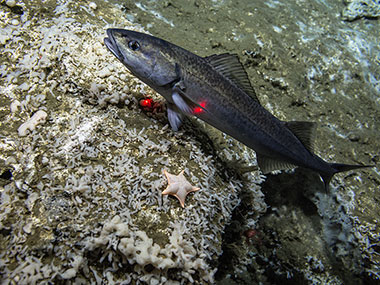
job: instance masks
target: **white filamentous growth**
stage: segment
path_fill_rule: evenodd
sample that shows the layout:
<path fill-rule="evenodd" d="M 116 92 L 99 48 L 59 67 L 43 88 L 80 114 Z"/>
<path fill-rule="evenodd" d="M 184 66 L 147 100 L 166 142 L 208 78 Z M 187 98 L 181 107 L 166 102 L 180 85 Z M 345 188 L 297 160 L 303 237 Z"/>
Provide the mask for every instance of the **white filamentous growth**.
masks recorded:
<path fill-rule="evenodd" d="M 33 131 L 36 127 L 37 125 L 45 122 L 46 120 L 47 114 L 45 111 L 41 110 L 39 110 L 28 120 L 21 125 L 18 129 L 18 132 L 19 136 L 25 136 L 27 135 L 29 131 Z"/>

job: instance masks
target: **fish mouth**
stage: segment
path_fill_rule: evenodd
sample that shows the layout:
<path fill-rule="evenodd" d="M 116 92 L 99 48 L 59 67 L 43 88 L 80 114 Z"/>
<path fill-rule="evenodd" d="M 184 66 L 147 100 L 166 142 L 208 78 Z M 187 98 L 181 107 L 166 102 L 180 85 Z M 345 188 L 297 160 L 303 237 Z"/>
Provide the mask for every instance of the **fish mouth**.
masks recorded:
<path fill-rule="evenodd" d="M 122 52 L 123 48 L 123 42 L 128 42 L 130 38 L 130 32 L 133 36 L 133 31 L 126 30 L 114 28 L 110 28 L 106 31 L 108 37 L 104 37 L 104 43 L 108 49 L 112 52 L 117 59 L 127 67 L 132 74 L 139 78 L 144 77 L 144 79 L 150 81 L 154 71 L 154 67 L 150 72 L 144 71 L 144 74 L 142 75 L 137 72 L 134 63 L 136 56 L 128 52 Z M 156 60 L 154 57 L 152 66 L 156 66 Z"/>
<path fill-rule="evenodd" d="M 120 60 L 122 60 L 122 55 L 119 49 L 115 39 L 113 33 L 115 29 L 107 29 L 107 34 L 108 38 L 104 38 L 104 43 L 109 50 Z"/>

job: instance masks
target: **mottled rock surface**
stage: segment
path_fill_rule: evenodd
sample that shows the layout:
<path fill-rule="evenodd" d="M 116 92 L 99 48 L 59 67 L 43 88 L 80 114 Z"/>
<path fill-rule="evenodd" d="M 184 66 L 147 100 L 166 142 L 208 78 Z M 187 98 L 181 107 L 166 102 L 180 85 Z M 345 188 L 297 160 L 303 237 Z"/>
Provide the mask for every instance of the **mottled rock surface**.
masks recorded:
<path fill-rule="evenodd" d="M 147 113 L 139 108 L 139 100 L 148 96 L 159 103 L 162 99 L 132 76 L 102 45 L 107 27 L 131 28 L 152 33 L 203 56 L 227 52 L 238 54 L 246 69 L 261 103 L 279 119 L 315 121 L 319 124 L 316 146 L 318 155 L 330 162 L 377 164 L 379 160 L 380 82 L 379 48 L 380 22 L 376 20 L 342 21 L 340 12 L 344 7 L 342 1 L 329 0 L 311 1 L 208 1 L 128 1 L 118 6 L 111 1 L 51 1 L 7 1 L 1 6 L 0 41 L 0 149 L 0 268 L 2 282 L 39 283 L 43 281 L 89 283 L 133 282 L 138 283 L 211 283 L 213 279 L 222 284 L 374 284 L 380 279 L 379 229 L 379 173 L 377 168 L 340 174 L 332 180 L 331 193 L 324 193 L 318 176 L 300 169 L 275 175 L 268 175 L 263 183 L 258 171 L 249 172 L 255 164 L 255 154 L 227 136 L 197 120 L 187 120 L 180 132 L 175 133 L 168 127 L 165 112 Z M 188 196 L 183 210 L 175 198 L 160 195 L 167 183 L 162 173 L 164 169 L 174 174 L 184 170 L 189 182 L 202 189 Z M 17 130 L 39 112 L 46 112 L 46 118 L 20 137 Z"/>
<path fill-rule="evenodd" d="M 216 145 L 207 135 L 207 127 L 196 121 L 189 122 L 181 132 L 175 133 L 168 127 L 165 113 L 148 115 L 139 108 L 138 99 L 147 96 L 160 100 L 152 91 L 138 81 L 107 51 L 102 42 L 107 27 L 114 26 L 143 30 L 123 19 L 123 14 L 114 6 L 104 3 L 95 10 L 88 7 L 86 1 L 23 1 L 12 7 L 0 6 L 2 47 L 1 70 L 1 159 L 2 181 L 0 217 L 1 281 L 31 284 L 46 281 L 57 282 L 68 280 L 81 283 L 146 282 L 150 284 L 177 283 L 208 283 L 213 281 L 222 247 L 222 234 L 234 208 L 239 205 L 241 192 L 249 193 L 254 212 L 251 217 L 257 218 L 266 208 L 258 182 L 263 181 L 258 174 L 242 176 L 227 165 L 229 159 L 223 153 L 243 153 L 250 161 L 254 161 L 254 153 L 233 141 Z M 176 174 L 185 169 L 185 177 L 202 190 L 188 196 L 184 210 L 176 199 L 161 195 L 167 184 L 163 174 L 164 169 Z M 217 135 L 223 141 L 222 134 Z"/>
<path fill-rule="evenodd" d="M 365 17 L 366 18 L 376 18 L 380 17 L 380 1 L 378 0 L 345 0 L 346 5 L 347 5 L 342 12 L 342 18 L 345 20 L 352 21 L 361 18 Z"/>

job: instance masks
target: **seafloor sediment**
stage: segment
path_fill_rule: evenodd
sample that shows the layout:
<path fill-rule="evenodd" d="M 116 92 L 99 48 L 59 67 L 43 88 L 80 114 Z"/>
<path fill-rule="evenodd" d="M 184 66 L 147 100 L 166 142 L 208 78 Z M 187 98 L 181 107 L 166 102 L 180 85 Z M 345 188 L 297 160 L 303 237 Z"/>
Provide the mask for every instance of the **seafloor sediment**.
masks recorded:
<path fill-rule="evenodd" d="M 102 43 L 109 19 L 102 15 L 118 15 L 119 21 L 112 26 L 141 29 L 124 20 L 120 11 L 109 5 L 93 9 L 83 1 L 30 1 L 11 7 L 1 6 L 2 21 L 1 104 L 2 108 L 1 141 L 2 198 L 1 203 L 1 268 L 3 281 L 29 284 L 49 281 L 69 280 L 80 283 L 107 281 L 144 281 L 150 284 L 169 282 L 212 282 L 218 257 L 221 253 L 221 236 L 234 208 L 238 205 L 240 192 L 245 188 L 249 189 L 252 201 L 256 208 L 255 218 L 266 209 L 262 193 L 256 183 L 262 181 L 259 175 L 249 175 L 243 178 L 227 168 L 217 167 L 220 163 L 210 142 L 199 140 L 200 136 L 187 129 L 174 134 L 168 127 L 166 119 L 149 117 L 138 108 L 138 98 L 157 96 L 136 80 L 115 60 Z M 177 200 L 160 195 L 166 184 L 163 174 L 164 169 L 177 174 L 183 169 L 190 182 L 202 189 L 187 198 L 186 207 L 182 209 Z M 225 147 L 225 152 L 243 148 L 233 142 Z M 246 156 L 252 161 L 254 157 L 252 152 Z"/>
<path fill-rule="evenodd" d="M 1 112 L 0 135 L 0 280 L 4 283 L 32 284 L 45 282 L 150 284 L 225 283 L 273 283 L 288 279 L 297 282 L 343 283 L 349 274 L 359 280 L 373 281 L 379 278 L 378 231 L 378 206 L 372 202 L 378 195 L 379 175 L 373 171 L 342 175 L 335 179 L 331 193 L 320 192 L 318 180 L 302 172 L 270 176 L 263 185 L 263 176 L 257 171 L 247 173 L 248 165 L 255 164 L 255 153 L 232 139 L 196 120 L 188 120 L 181 130 L 175 134 L 169 127 L 165 113 L 151 114 L 139 109 L 139 100 L 148 96 L 158 102 L 163 99 L 136 79 L 102 45 L 106 28 L 115 27 L 143 30 L 150 27 L 152 12 L 137 13 L 142 8 L 127 2 L 123 9 L 108 2 L 66 1 L 35 1 L 3 1 L 0 7 L 0 48 L 0 104 Z M 291 36 L 283 38 L 287 50 L 272 49 L 271 32 L 260 30 L 249 50 L 245 42 L 235 45 L 250 75 L 255 88 L 264 105 L 282 119 L 299 119 L 307 113 L 310 119 L 330 122 L 328 127 L 336 132 L 324 132 L 319 136 L 321 157 L 340 161 L 354 158 L 365 163 L 376 163 L 378 159 L 378 134 L 373 133 L 380 111 L 371 104 L 371 115 L 366 115 L 361 106 L 356 107 L 362 118 L 350 113 L 346 100 L 356 104 L 373 103 L 371 96 L 366 99 L 359 87 L 366 84 L 359 67 L 344 63 L 344 77 L 335 64 L 328 64 L 322 41 L 318 41 L 320 52 L 305 60 L 308 50 L 288 45 Z M 188 195 L 184 209 L 175 198 L 160 195 L 167 185 L 162 170 L 177 174 L 183 169 L 190 182 L 202 190 Z M 184 46 L 202 53 L 232 51 L 234 35 L 226 38 L 217 26 L 199 30 L 214 39 L 188 43 L 182 38 Z M 362 128 L 345 137 L 334 140 L 333 134 L 350 130 L 354 123 Z M 197 1 L 190 10 L 187 1 L 176 15 L 202 7 L 208 1 Z M 337 98 L 327 98 L 327 91 L 343 96 L 341 109 L 336 102 Z M 346 86 L 346 75 L 353 76 L 350 87 L 358 90 L 354 97 Z M 309 73 L 302 83 L 293 70 L 299 69 Z M 302 96 L 302 85 L 312 89 L 306 101 Z M 215 12 L 204 25 L 221 21 Z M 162 9 L 177 9 L 174 3 L 166 2 Z M 255 230 L 250 239 L 243 236 L 247 229 Z M 304 26 L 306 37 L 316 35 Z M 274 95 L 284 97 L 271 103 Z M 205 44 L 205 51 L 201 51 L 200 43 Z M 247 25 L 247 33 L 255 31 Z M 173 23 L 160 21 L 169 27 Z"/>

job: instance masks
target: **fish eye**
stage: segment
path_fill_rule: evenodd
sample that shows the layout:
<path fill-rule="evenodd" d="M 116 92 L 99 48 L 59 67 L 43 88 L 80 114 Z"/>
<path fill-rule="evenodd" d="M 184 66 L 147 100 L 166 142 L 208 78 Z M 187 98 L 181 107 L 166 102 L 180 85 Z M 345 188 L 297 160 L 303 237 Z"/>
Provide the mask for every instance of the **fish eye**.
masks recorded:
<path fill-rule="evenodd" d="M 128 42 L 128 46 L 131 50 L 135 51 L 139 50 L 140 46 L 140 45 L 137 41 L 133 40 L 132 40 Z"/>

